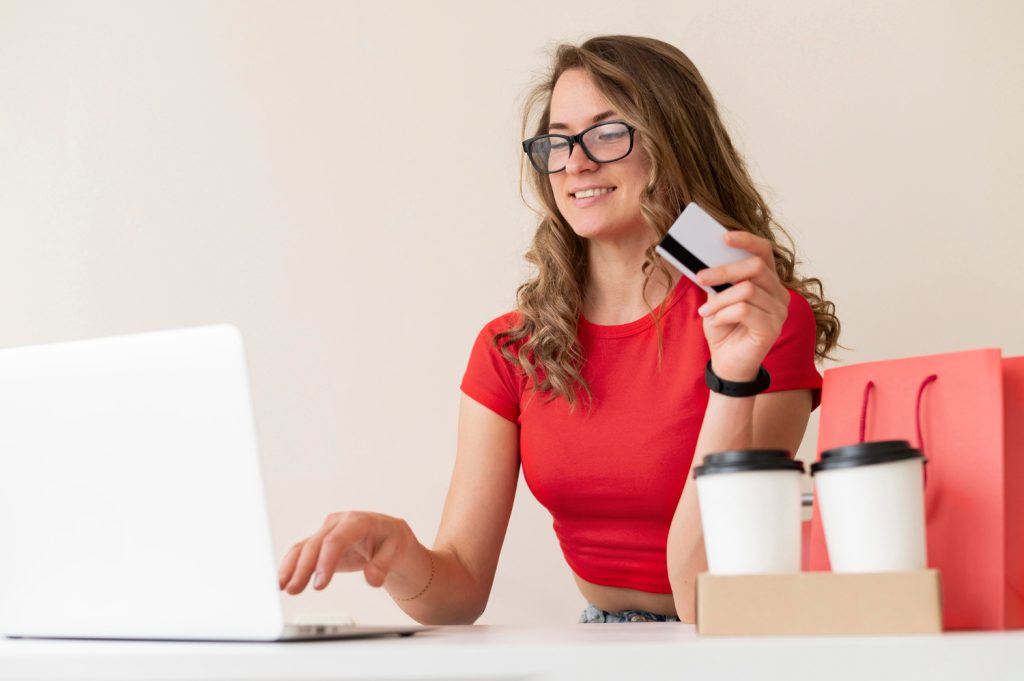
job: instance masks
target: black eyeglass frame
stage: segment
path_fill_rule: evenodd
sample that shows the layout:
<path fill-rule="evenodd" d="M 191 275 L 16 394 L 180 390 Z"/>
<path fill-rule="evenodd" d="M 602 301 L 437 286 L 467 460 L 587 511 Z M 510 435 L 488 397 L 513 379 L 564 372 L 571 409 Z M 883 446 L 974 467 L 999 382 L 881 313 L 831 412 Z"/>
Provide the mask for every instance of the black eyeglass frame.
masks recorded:
<path fill-rule="evenodd" d="M 571 156 L 574 148 L 577 144 L 591 161 L 601 164 L 615 162 L 629 155 L 634 147 L 634 134 L 637 128 L 623 121 L 602 121 L 583 130 L 575 135 L 549 134 L 540 135 L 527 139 L 522 142 L 523 149 L 530 161 L 532 166 L 539 172 L 543 174 L 553 174 L 564 171 L 566 166 L 556 170 L 548 170 L 540 168 L 535 161 L 533 156 L 530 152 L 530 146 L 537 141 L 546 138 L 557 138 L 566 140 L 569 145 L 569 152 L 567 156 L 567 161 Z M 589 132 L 599 127 L 613 124 L 625 125 L 629 133 L 629 147 L 626 152 L 617 158 L 603 161 L 596 159 L 584 143 L 582 138 Z"/>

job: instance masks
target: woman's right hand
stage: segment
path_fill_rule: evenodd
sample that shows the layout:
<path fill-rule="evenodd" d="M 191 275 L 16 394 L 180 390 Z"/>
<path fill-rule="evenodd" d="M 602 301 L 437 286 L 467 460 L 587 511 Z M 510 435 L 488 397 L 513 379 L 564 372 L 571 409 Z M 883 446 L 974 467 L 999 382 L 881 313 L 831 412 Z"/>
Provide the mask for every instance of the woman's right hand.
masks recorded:
<path fill-rule="evenodd" d="M 312 579 L 315 590 L 321 590 L 327 586 L 335 572 L 352 572 L 362 570 L 368 584 L 375 587 L 383 586 L 388 577 L 401 569 L 403 560 L 417 541 L 407 523 L 401 519 L 371 512 L 341 512 L 328 515 L 319 531 L 291 547 L 282 561 L 279 573 L 279 584 L 281 589 L 292 595 L 302 592 Z"/>

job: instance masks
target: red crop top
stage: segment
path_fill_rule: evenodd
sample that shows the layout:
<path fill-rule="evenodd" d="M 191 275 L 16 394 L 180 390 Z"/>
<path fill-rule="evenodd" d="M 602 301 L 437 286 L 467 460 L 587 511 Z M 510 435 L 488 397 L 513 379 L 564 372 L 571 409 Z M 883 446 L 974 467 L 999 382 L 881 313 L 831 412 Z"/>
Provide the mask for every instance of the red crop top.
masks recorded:
<path fill-rule="evenodd" d="M 514 325 L 516 313 L 508 313 L 487 324 L 476 339 L 461 386 L 466 395 L 519 426 L 521 461 L 526 482 L 538 501 L 551 512 L 555 531 L 567 563 L 578 576 L 591 583 L 658 593 L 671 593 L 666 564 L 666 544 L 669 527 L 690 468 L 709 395 L 704 379 L 704 367 L 710 356 L 697 308 L 707 300 L 707 294 L 683 276 L 664 305 L 662 370 L 658 371 L 656 330 L 650 315 L 623 325 L 596 325 L 581 317 L 578 329 L 585 356 L 583 374 L 593 392 L 593 408 L 589 414 L 585 400 L 571 414 L 565 399 L 550 400 L 527 389 L 527 379 L 494 349 L 493 335 Z M 800 294 L 791 291 L 788 317 L 779 338 L 763 362 L 772 377 L 769 392 L 797 389 L 812 389 L 814 409 L 819 405 L 822 380 L 814 364 L 815 320 L 809 304 Z"/>

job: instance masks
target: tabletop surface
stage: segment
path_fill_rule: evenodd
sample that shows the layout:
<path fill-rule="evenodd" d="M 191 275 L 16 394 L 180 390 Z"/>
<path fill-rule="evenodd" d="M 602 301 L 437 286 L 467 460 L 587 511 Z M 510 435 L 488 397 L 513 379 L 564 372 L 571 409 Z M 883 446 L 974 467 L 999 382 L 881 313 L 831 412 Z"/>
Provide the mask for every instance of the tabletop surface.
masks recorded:
<path fill-rule="evenodd" d="M 487 679 L 636 678 L 679 673 L 689 679 L 823 679 L 905 679 L 1024 678 L 1024 632 L 949 632 L 939 635 L 867 637 L 776 637 L 718 638 L 698 637 L 693 626 L 668 622 L 520 627 L 504 626 L 441 627 L 406 638 L 274 643 L 222 643 L 0 639 L 0 679 L 292 679 Z"/>

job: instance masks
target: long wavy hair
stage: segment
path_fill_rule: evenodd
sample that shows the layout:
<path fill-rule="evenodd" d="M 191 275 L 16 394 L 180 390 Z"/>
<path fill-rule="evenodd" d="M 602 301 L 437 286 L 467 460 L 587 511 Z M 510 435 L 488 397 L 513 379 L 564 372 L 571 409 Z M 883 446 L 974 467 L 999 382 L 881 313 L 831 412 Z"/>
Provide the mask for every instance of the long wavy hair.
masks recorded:
<path fill-rule="evenodd" d="M 694 201 L 729 229 L 745 230 L 771 241 L 777 273 L 784 285 L 807 298 L 816 319 L 816 358 L 825 360 L 838 342 L 840 327 L 833 303 L 825 299 L 820 279 L 797 277 L 794 242 L 774 220 L 767 204 L 756 189 L 719 116 L 712 93 L 691 60 L 677 48 L 656 39 L 627 36 L 594 37 L 579 45 L 563 44 L 556 48 L 550 71 L 527 96 L 523 117 L 523 137 L 548 133 L 552 91 L 566 69 L 583 69 L 620 116 L 638 130 L 638 141 L 651 159 L 650 174 L 640 200 L 642 217 L 650 229 L 651 240 L 642 269 L 644 276 L 643 299 L 657 326 L 659 361 L 661 356 L 660 315 L 646 298 L 653 274 L 660 273 L 671 283 L 668 271 L 654 248 L 687 204 Z M 585 242 L 559 213 L 548 177 L 535 171 L 524 158 L 521 168 L 521 190 L 528 186 L 539 200 L 539 225 L 525 259 L 536 268 L 536 274 L 517 289 L 517 321 L 513 327 L 496 335 L 494 341 L 504 357 L 525 372 L 535 393 L 566 398 L 572 410 L 583 395 L 592 396 L 582 373 L 584 355 L 577 331 L 589 273 Z M 784 236 L 789 245 L 780 244 L 779 235 Z"/>

